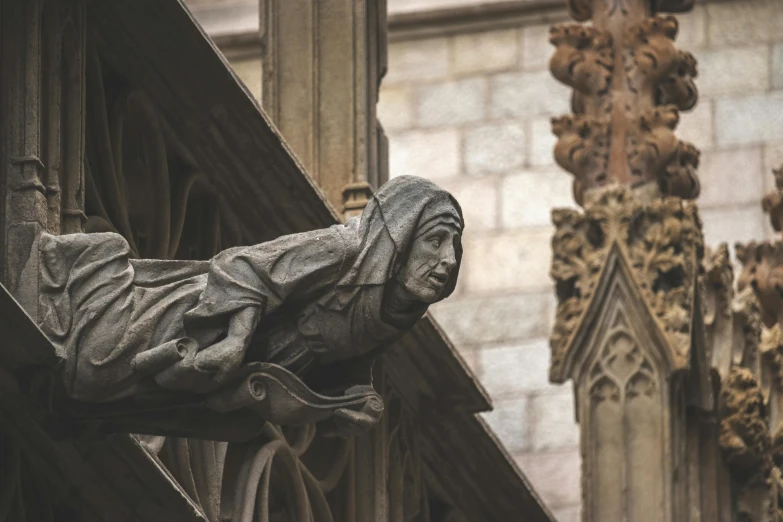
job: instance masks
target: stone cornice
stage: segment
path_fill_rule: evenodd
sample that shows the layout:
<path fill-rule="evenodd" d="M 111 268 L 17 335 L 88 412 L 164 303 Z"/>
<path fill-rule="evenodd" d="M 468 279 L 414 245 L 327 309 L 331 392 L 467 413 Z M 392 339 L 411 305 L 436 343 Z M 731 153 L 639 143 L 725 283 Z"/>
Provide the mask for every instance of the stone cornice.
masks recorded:
<path fill-rule="evenodd" d="M 510 1 L 498 1 L 470 6 L 451 7 L 389 14 L 390 41 L 407 40 L 506 28 L 532 24 L 560 22 L 569 18 L 564 0 L 512 0 Z"/>

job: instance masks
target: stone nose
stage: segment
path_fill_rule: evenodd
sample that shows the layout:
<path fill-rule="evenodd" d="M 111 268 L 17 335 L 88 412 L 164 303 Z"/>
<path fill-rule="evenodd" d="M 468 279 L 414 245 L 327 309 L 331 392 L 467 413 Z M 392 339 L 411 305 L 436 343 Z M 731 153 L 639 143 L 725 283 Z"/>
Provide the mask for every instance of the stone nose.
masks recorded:
<path fill-rule="evenodd" d="M 456 265 L 456 254 L 453 245 L 449 244 L 442 253 L 439 265 L 443 268 L 450 272 Z"/>

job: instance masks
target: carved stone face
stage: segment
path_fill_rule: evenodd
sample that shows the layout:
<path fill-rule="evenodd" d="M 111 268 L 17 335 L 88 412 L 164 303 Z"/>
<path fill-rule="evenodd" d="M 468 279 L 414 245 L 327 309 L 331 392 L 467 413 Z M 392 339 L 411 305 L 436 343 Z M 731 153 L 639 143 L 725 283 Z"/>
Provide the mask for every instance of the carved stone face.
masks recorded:
<path fill-rule="evenodd" d="M 409 256 L 397 276 L 399 282 L 409 294 L 417 300 L 429 304 L 437 302 L 441 297 L 449 281 L 451 273 L 457 263 L 455 248 L 455 242 L 460 241 L 460 234 L 456 227 L 445 224 L 438 224 L 415 239 L 411 247 Z"/>

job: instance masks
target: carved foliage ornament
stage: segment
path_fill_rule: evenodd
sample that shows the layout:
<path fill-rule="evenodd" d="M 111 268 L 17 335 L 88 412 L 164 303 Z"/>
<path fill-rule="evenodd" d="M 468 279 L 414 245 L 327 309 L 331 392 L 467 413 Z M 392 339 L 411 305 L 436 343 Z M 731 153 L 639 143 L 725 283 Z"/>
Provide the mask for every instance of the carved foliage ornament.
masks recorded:
<path fill-rule="evenodd" d="M 699 154 L 695 146 L 679 141 L 673 133 L 679 121 L 678 110 L 690 110 L 696 103 L 699 94 L 693 81 L 697 74 L 695 58 L 689 53 L 677 50 L 673 43 L 678 31 L 678 23 L 673 16 L 654 16 L 634 23 L 628 19 L 624 31 L 602 22 L 603 27 L 591 27 L 576 24 L 553 26 L 549 39 L 557 48 L 550 62 L 550 69 L 555 78 L 574 89 L 572 101 L 574 115 L 552 119 L 552 131 L 559 138 L 554 153 L 557 163 L 574 175 L 574 193 L 577 203 L 584 206 L 586 193 L 615 181 L 635 187 L 649 187 L 663 195 L 692 199 L 699 195 L 700 188 L 696 176 Z M 618 0 L 607 7 L 611 12 L 624 3 Z"/>
<path fill-rule="evenodd" d="M 720 396 L 720 410 L 719 445 L 731 473 L 740 488 L 737 503 L 737 511 L 745 520 L 758 521 L 768 519 L 763 515 L 771 507 L 758 500 L 767 496 L 774 466 L 771 454 L 772 440 L 767 422 L 763 396 L 756 379 L 748 368 L 735 367 L 731 371 L 723 386 Z"/>
<path fill-rule="evenodd" d="M 737 282 L 739 289 L 752 288 L 761 303 L 762 318 L 766 327 L 771 327 L 780 321 L 783 310 L 783 300 L 780 295 L 783 290 L 783 242 L 757 242 L 753 241 L 745 244 L 736 244 L 735 249 L 738 260 L 742 263 L 743 267 Z"/>
<path fill-rule="evenodd" d="M 576 24 L 554 25 L 550 30 L 550 42 L 557 48 L 550 61 L 550 69 L 555 78 L 576 90 L 585 94 L 598 96 L 606 94 L 610 86 L 613 67 L 613 59 L 612 38 L 610 34 L 592 27 Z"/>
<path fill-rule="evenodd" d="M 556 229 L 552 242 L 553 252 L 551 275 L 556 284 L 558 299 L 556 320 L 550 342 L 552 353 L 551 380 L 561 383 L 566 377 L 564 363 L 571 339 L 592 299 L 610 249 L 615 244 L 627 261 L 642 298 L 668 339 L 675 368 L 687 367 L 689 359 L 692 311 L 696 277 L 703 254 L 703 242 L 700 223 L 695 206 L 672 197 L 643 205 L 625 188 L 614 186 L 607 189 L 582 212 L 565 209 L 553 210 L 553 219 Z"/>

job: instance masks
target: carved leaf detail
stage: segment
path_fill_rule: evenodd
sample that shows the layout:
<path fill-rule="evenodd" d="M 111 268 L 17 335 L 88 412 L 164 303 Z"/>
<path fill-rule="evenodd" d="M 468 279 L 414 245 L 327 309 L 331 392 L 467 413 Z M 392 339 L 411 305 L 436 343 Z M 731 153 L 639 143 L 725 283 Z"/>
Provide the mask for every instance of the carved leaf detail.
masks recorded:
<path fill-rule="evenodd" d="M 582 214 L 571 210 L 558 210 L 552 213 L 556 231 L 552 241 L 553 255 L 551 275 L 556 284 L 559 302 L 553 334 L 550 340 L 552 351 L 551 377 L 555 380 L 562 378 L 563 366 L 571 337 L 578 326 L 593 295 L 602 269 L 612 245 L 617 245 L 629 263 L 635 280 L 648 307 L 669 339 L 676 367 L 687 367 L 689 355 L 693 300 L 696 289 L 695 283 L 704 249 L 700 222 L 694 206 L 673 197 L 643 205 L 631 194 L 630 189 L 614 186 L 604 190 Z"/>

